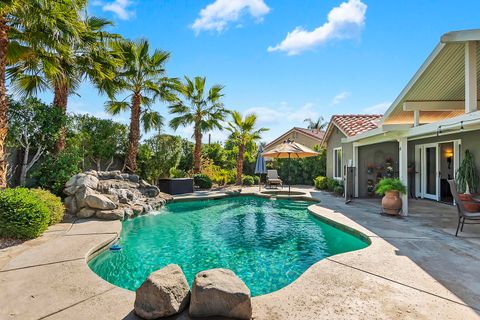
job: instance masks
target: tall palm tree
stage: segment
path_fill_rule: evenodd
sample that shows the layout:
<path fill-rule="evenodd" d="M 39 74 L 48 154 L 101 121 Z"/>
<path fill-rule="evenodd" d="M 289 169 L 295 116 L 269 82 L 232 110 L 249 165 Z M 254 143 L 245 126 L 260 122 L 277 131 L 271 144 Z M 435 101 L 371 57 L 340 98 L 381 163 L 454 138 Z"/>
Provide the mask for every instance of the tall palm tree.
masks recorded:
<path fill-rule="evenodd" d="M 307 122 L 308 124 L 307 128 L 311 130 L 313 130 L 317 131 L 317 133 L 325 128 L 328 124 L 328 122 L 324 121 L 324 119 L 321 115 L 319 118 L 315 120 L 315 121 L 310 118 L 305 119 L 304 122 Z"/>
<path fill-rule="evenodd" d="M 221 101 L 223 86 L 215 85 L 207 90 L 205 87 L 206 78 L 197 76 L 193 80 L 185 76 L 185 82 L 180 84 L 178 90 L 183 97 L 183 100 L 178 100 L 174 105 L 170 106 L 170 113 L 178 116 L 170 120 L 170 125 L 175 131 L 181 126 L 185 126 L 193 125 L 194 129 L 195 146 L 194 151 L 194 172 L 199 173 L 201 169 L 201 150 L 203 133 L 204 133 L 216 128 L 220 130 L 223 128 L 221 124 L 228 112 Z"/>
<path fill-rule="evenodd" d="M 169 102 L 176 101 L 175 91 L 177 80 L 166 76 L 165 64 L 171 54 L 157 49 L 150 55 L 149 50 L 149 44 L 147 40 L 142 39 L 134 42 L 123 40 L 113 42 L 112 47 L 114 54 L 121 62 L 112 81 L 106 81 L 99 87 L 108 93 L 111 99 L 106 104 L 106 111 L 114 116 L 129 109 L 131 114 L 130 118 L 129 139 L 125 163 L 125 169 L 130 172 L 135 172 L 137 168 L 137 157 L 140 134 L 140 123 L 144 124 L 142 129 L 146 132 L 152 129 L 160 129 L 163 124 L 163 118 L 159 112 L 152 110 L 152 106 L 157 99 Z M 123 100 L 116 99 L 122 94 Z"/>
<path fill-rule="evenodd" d="M 86 7 L 86 0 L 68 0 L 56 1 L 34 0 L 2 0 L 0 3 L 0 188 L 5 188 L 7 183 L 6 177 L 7 173 L 7 168 L 5 142 L 8 130 L 8 122 L 7 118 L 8 104 L 6 82 L 6 70 L 9 58 L 16 55 L 17 57 L 24 54 L 23 45 L 10 41 L 17 36 L 28 34 L 32 35 L 31 30 L 32 28 L 38 31 L 40 27 L 48 27 L 48 30 L 54 31 L 50 35 L 52 39 L 64 31 L 75 33 L 75 28 L 71 26 L 70 17 L 72 11 L 79 13 L 81 9 Z M 32 36 L 32 39 L 36 41 L 38 39 Z M 62 10 L 68 8 L 68 10 Z"/>
<path fill-rule="evenodd" d="M 75 27 L 76 33 L 64 32 L 58 35 L 56 39 L 51 39 L 50 33 L 40 29 L 24 34 L 19 34 L 16 38 L 17 47 L 23 45 L 23 55 L 12 55 L 7 75 L 12 79 L 13 88 L 20 94 L 33 95 L 37 92 L 49 89 L 54 93 L 53 104 L 60 109 L 62 114 L 66 114 L 69 96 L 72 95 L 86 77 L 96 83 L 104 78 L 113 79 L 115 62 L 107 47 L 108 41 L 118 37 L 103 30 L 112 23 L 102 18 L 92 17 L 81 18 L 77 13 L 71 11 L 70 18 L 71 22 Z M 65 146 L 65 130 L 63 127 L 55 148 L 57 153 L 63 150 Z"/>
<path fill-rule="evenodd" d="M 261 137 L 261 133 L 270 130 L 266 128 L 255 129 L 256 125 L 257 118 L 256 114 L 252 113 L 247 115 L 243 118 L 240 112 L 236 111 L 231 111 L 232 121 L 228 122 L 228 126 L 226 129 L 231 132 L 230 139 L 237 140 L 238 142 L 238 149 L 239 147 L 237 162 L 237 167 L 236 184 L 238 185 L 242 184 L 242 179 L 243 167 L 244 159 L 245 147 L 248 143 L 258 141 Z"/>

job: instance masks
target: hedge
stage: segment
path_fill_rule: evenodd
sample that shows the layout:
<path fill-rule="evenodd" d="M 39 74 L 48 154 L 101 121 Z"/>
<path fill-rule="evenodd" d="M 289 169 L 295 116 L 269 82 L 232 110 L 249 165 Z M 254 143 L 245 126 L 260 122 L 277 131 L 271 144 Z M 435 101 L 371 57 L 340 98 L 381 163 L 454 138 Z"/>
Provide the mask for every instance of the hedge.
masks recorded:
<path fill-rule="evenodd" d="M 46 230 L 51 220 L 50 210 L 46 203 L 39 198 L 35 193 L 28 189 L 24 188 L 17 188 L 13 189 L 7 189 L 0 191 L 0 236 L 27 239 L 38 237 Z"/>
<path fill-rule="evenodd" d="M 253 177 L 248 175 L 245 175 L 242 182 L 244 186 L 251 186 L 253 185 L 255 181 Z"/>
<path fill-rule="evenodd" d="M 31 189 L 31 191 L 35 195 L 42 201 L 46 204 L 50 211 L 50 218 L 49 225 L 52 225 L 61 222 L 64 216 L 65 208 L 61 200 L 61 198 L 56 196 L 50 192 L 46 190 L 40 189 Z"/>
<path fill-rule="evenodd" d="M 193 178 L 194 178 L 194 184 L 201 189 L 209 189 L 211 188 L 213 184 L 212 181 L 207 175 L 203 174 L 195 174 Z"/>

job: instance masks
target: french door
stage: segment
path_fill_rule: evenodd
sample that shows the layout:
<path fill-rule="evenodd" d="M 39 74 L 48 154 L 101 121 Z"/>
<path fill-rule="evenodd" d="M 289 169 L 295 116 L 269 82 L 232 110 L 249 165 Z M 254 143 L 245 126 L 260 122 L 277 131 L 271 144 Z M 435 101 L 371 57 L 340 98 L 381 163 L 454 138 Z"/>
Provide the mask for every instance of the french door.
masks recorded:
<path fill-rule="evenodd" d="M 453 167 L 451 178 L 454 178 L 459 166 L 459 156 L 460 140 L 456 140 L 452 141 L 424 144 L 415 146 L 415 192 L 417 197 L 440 201 L 440 193 L 442 174 L 442 170 L 445 170 L 445 164 L 440 161 L 445 161 L 445 155 L 440 154 L 441 150 L 440 145 L 444 144 L 448 142 L 453 143 L 453 151 L 451 156 L 450 154 L 450 161 Z"/>

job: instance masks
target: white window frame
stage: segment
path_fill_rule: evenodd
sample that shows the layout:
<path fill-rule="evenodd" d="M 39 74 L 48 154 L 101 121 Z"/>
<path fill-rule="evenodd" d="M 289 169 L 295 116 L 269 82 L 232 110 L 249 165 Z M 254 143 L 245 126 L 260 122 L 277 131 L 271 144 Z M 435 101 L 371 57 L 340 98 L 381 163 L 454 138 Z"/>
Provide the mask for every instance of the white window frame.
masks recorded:
<path fill-rule="evenodd" d="M 342 147 L 338 147 L 333 149 L 333 179 L 340 180 L 344 179 L 343 178 L 343 152 Z M 339 170 L 340 172 L 340 176 L 337 176 L 337 152 L 340 151 L 341 157 L 341 161 Z"/>

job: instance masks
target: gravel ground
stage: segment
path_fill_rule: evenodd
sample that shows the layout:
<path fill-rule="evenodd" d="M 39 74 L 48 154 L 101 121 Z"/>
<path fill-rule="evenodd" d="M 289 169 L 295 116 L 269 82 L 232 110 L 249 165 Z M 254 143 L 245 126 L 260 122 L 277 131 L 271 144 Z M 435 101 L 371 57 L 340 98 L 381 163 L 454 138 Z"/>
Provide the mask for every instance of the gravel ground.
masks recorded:
<path fill-rule="evenodd" d="M 20 244 L 24 242 L 25 241 L 21 239 L 9 238 L 1 238 L 0 236 L 0 250 L 3 249 Z"/>

